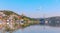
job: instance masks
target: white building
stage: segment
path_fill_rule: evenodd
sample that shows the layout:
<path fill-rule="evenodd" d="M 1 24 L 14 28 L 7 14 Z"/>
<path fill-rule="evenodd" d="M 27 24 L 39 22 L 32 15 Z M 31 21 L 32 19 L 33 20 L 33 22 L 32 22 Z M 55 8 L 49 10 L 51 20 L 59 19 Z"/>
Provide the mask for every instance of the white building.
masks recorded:
<path fill-rule="evenodd" d="M 24 20 L 22 18 L 20 21 L 21 26 L 22 25 L 24 24 Z"/>

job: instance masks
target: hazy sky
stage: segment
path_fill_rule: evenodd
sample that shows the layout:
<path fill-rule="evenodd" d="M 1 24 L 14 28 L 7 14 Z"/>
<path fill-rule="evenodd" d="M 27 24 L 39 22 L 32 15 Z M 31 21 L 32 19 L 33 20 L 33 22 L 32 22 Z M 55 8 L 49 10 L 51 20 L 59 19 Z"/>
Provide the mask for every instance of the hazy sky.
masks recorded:
<path fill-rule="evenodd" d="M 0 0 L 0 10 L 11 10 L 19 14 L 20 14 L 24 13 L 26 16 L 31 17 L 37 18 L 45 16 L 46 17 L 56 16 L 60 16 L 60 0 Z"/>

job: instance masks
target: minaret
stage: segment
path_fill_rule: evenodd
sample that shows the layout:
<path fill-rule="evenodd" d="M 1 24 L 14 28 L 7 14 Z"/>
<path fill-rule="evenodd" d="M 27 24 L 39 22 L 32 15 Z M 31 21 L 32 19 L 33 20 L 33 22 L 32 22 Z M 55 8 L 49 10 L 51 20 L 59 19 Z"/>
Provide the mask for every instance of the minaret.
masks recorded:
<path fill-rule="evenodd" d="M 21 16 L 24 16 L 24 13 L 22 13 Z"/>
<path fill-rule="evenodd" d="M 22 19 L 23 19 L 25 15 L 24 14 L 23 12 L 22 15 L 21 13 Z"/>

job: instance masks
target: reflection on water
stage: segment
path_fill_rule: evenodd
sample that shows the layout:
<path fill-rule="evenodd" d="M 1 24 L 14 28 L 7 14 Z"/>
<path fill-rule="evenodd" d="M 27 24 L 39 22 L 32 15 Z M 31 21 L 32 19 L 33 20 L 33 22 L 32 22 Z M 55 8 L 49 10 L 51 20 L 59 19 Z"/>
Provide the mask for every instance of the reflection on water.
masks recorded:
<path fill-rule="evenodd" d="M 60 33 L 60 27 L 53 27 L 49 26 L 37 25 L 32 25 L 34 26 L 30 26 L 23 29 L 19 29 L 14 31 L 8 31 L 10 32 L 5 31 L 2 29 L 1 28 L 0 33 Z"/>

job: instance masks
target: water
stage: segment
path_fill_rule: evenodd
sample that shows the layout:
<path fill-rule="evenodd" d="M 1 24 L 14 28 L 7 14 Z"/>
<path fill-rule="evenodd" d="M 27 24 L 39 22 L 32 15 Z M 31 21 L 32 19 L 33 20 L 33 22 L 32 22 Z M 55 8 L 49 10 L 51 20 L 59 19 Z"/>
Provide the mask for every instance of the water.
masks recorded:
<path fill-rule="evenodd" d="M 47 26 L 35 25 L 33 26 L 27 27 L 23 29 L 20 29 L 15 32 L 12 33 L 60 33 L 60 27 L 55 27 Z"/>
<path fill-rule="evenodd" d="M 32 25 L 34 26 L 25 27 L 27 28 L 17 30 L 11 33 L 60 33 L 60 27 L 53 27 L 49 26 L 37 25 Z M 7 31 L 6 33 L 8 33 Z"/>

